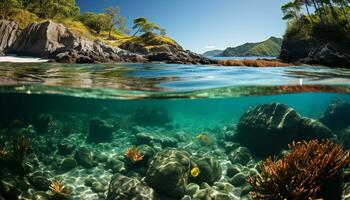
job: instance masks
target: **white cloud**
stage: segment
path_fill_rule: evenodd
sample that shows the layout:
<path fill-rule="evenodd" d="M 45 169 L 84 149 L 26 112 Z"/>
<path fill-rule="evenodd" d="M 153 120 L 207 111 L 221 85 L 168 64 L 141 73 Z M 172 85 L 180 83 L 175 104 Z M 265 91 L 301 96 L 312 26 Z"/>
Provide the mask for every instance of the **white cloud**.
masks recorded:
<path fill-rule="evenodd" d="M 215 46 L 205 46 L 205 49 L 215 49 L 217 47 Z"/>

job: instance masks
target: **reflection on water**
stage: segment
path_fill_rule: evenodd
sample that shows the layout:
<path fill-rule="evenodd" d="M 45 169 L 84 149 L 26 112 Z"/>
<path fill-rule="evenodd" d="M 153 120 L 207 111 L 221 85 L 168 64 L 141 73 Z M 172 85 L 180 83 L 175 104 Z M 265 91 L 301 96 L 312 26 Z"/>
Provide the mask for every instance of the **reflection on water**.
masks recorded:
<path fill-rule="evenodd" d="M 350 81 L 350 71 L 343 69 L 334 69 L 323 67 L 310 67 L 258 68 L 232 67 L 182 65 L 156 64 L 123 64 L 77 65 L 50 63 L 35 64 L 13 63 L 2 63 L 0 67 L 0 83 L 2 92 L 43 93 L 54 93 L 81 96 L 112 98 L 120 97 L 124 98 L 171 97 L 192 97 L 196 98 L 203 97 L 234 96 L 268 94 L 273 94 L 308 91 L 348 92 L 348 88 Z"/>

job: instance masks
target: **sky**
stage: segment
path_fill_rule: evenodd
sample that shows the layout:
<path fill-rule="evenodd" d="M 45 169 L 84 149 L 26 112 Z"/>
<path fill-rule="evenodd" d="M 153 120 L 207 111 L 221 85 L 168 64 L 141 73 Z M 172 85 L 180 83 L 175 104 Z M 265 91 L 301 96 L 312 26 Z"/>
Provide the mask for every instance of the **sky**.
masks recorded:
<path fill-rule="evenodd" d="M 199 53 L 215 49 L 222 49 L 243 44 L 247 42 L 259 42 L 265 40 L 271 36 L 282 37 L 286 27 L 286 23 L 282 19 L 281 5 L 289 0 L 75 0 L 83 12 L 90 11 L 99 13 L 109 6 L 119 6 L 121 9 L 121 13 L 127 20 L 127 25 L 131 30 L 133 18 L 141 17 L 145 17 L 157 23 L 167 30 L 167 35 L 174 39 L 186 49 Z"/>

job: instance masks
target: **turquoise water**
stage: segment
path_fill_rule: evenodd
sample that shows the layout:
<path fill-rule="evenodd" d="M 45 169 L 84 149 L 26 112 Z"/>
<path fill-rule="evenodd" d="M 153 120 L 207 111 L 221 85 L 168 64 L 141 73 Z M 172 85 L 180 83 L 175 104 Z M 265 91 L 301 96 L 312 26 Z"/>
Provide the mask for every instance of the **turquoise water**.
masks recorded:
<path fill-rule="evenodd" d="M 260 161 L 270 156 L 280 156 L 288 147 L 285 139 L 290 143 L 301 138 L 318 139 L 328 138 L 349 148 L 348 135 L 350 124 L 350 70 L 311 66 L 276 68 L 259 68 L 148 64 L 73 65 L 50 63 L 0 63 L 0 69 L 0 199 L 95 199 L 211 199 L 253 199 L 252 193 L 253 189 L 246 179 L 259 173 Z M 335 199 L 346 199 L 349 183 L 346 179 L 340 189 L 343 196 Z M 140 157 L 134 161 L 128 152 L 134 146 Z M 65 187 L 61 193 L 52 189 L 53 183 L 58 183 Z M 16 148 L 24 140 L 29 142 L 24 152 Z M 294 132 L 300 132 L 298 137 L 291 136 Z M 197 166 L 200 175 L 194 173 Z"/>

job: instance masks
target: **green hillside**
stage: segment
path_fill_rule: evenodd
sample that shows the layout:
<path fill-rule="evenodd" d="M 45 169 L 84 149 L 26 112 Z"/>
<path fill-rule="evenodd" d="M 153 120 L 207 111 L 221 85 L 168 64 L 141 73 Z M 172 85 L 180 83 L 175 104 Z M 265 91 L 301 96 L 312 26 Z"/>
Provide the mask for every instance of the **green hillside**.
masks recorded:
<path fill-rule="evenodd" d="M 203 56 L 209 57 L 218 56 L 224 51 L 222 50 L 210 50 L 212 51 L 208 51 L 204 53 L 203 52 Z"/>
<path fill-rule="evenodd" d="M 240 46 L 227 48 L 227 49 L 222 52 L 219 56 L 227 57 L 234 56 L 267 56 L 276 57 L 279 55 L 282 43 L 282 39 L 281 38 L 271 37 L 265 41 L 257 43 L 247 43 Z"/>

